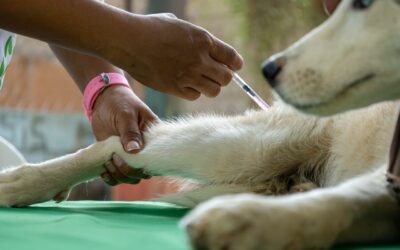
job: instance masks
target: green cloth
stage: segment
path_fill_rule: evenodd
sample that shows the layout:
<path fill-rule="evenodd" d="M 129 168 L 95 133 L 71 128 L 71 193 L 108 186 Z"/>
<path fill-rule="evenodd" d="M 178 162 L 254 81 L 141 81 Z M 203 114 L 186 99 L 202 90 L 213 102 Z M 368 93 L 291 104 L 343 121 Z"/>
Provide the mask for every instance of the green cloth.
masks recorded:
<path fill-rule="evenodd" d="M 189 250 L 190 248 L 185 238 L 184 232 L 179 229 L 177 224 L 181 217 L 189 210 L 164 203 L 138 202 L 94 202 L 82 201 L 80 202 L 65 202 L 60 204 L 48 203 L 41 204 L 26 208 L 0 208 L 0 250 L 7 250 L 120 250 L 125 249 L 133 250 L 137 249 L 144 250 Z M 365 247 L 344 247 L 336 249 L 369 250 L 383 249 L 388 250 L 400 249 L 400 245 L 395 246 Z"/>

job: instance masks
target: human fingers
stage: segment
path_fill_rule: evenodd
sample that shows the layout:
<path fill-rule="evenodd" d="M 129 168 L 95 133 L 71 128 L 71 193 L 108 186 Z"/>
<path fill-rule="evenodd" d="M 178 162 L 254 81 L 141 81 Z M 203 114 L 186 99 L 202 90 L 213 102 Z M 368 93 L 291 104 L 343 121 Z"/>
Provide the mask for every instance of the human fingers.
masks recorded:
<path fill-rule="evenodd" d="M 120 182 L 119 182 L 111 176 L 111 175 L 106 169 L 105 172 L 101 173 L 100 177 L 101 177 L 104 182 L 111 186 L 114 186 L 120 184 Z"/>
<path fill-rule="evenodd" d="M 221 85 L 210 78 L 208 76 L 202 75 L 198 81 L 195 82 L 197 83 L 192 84 L 191 87 L 192 88 L 208 97 L 214 97 L 218 95 L 220 93 L 221 89 Z"/>
<path fill-rule="evenodd" d="M 210 51 L 210 56 L 215 60 L 229 67 L 231 70 L 236 71 L 242 68 L 243 64 L 243 59 L 241 55 L 231 46 L 215 37 L 214 38 L 213 44 Z"/>
<path fill-rule="evenodd" d="M 222 64 L 210 58 L 203 71 L 203 75 L 208 78 L 219 84 L 220 86 L 224 86 L 228 85 L 231 81 L 233 76 L 232 70 L 229 69 L 229 68 Z"/>
<path fill-rule="evenodd" d="M 121 142 L 123 146 L 125 151 L 129 153 L 137 153 L 142 149 L 143 145 L 141 132 L 139 128 L 137 115 L 134 110 L 129 111 L 124 111 L 118 118 L 117 125 L 117 129 L 121 138 Z"/>
<path fill-rule="evenodd" d="M 123 174 L 122 173 L 119 169 L 119 168 L 114 165 L 112 161 L 110 161 L 105 164 L 105 172 L 104 172 L 100 175 L 104 182 L 111 186 L 116 186 L 116 185 L 124 183 L 129 184 L 138 184 L 141 180 L 142 179 L 136 177 L 134 178 L 129 177 Z"/>
<path fill-rule="evenodd" d="M 139 184 L 141 179 L 148 179 L 152 177 L 145 173 L 143 169 L 136 169 L 129 166 L 124 162 L 122 158 L 115 154 L 114 153 L 112 160 L 108 161 L 105 165 L 106 174 L 102 175 L 107 183 L 111 183 L 115 185 L 119 183 Z"/>
<path fill-rule="evenodd" d="M 201 96 L 201 94 L 200 92 L 196 90 L 191 87 L 186 86 L 179 89 L 178 89 L 177 93 L 174 94 L 177 96 L 186 99 L 190 101 L 193 101 L 197 99 Z"/>

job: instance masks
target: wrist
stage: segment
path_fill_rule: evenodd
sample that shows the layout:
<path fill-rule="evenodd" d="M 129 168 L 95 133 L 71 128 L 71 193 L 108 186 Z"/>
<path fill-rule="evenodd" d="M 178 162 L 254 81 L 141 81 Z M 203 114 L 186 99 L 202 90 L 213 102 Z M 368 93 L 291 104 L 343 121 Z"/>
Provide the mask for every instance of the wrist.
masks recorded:
<path fill-rule="evenodd" d="M 136 65 L 142 50 L 146 50 L 145 46 L 147 37 L 142 36 L 146 36 L 144 23 L 146 22 L 144 16 L 145 15 L 139 15 L 125 12 L 127 13 L 119 13 L 118 19 L 119 27 L 118 29 L 110 28 L 109 34 L 107 36 L 113 37 L 113 39 L 101 39 L 102 41 L 97 49 L 95 53 L 117 66 L 126 70 L 126 67 L 131 67 L 133 61 Z"/>
<path fill-rule="evenodd" d="M 112 86 L 122 86 L 131 90 L 130 86 L 127 80 L 123 74 L 117 73 L 103 73 L 90 80 L 86 87 L 84 91 L 83 105 L 86 116 L 90 123 L 91 121 L 94 105 L 97 99 L 101 93 Z"/>

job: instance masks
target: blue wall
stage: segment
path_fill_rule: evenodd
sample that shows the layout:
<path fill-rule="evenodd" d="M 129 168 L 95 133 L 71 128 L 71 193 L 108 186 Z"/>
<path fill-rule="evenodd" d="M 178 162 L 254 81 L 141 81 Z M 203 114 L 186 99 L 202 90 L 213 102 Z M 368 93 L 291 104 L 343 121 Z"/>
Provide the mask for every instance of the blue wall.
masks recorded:
<path fill-rule="evenodd" d="M 29 162 L 36 162 L 73 152 L 94 142 L 94 138 L 92 134 L 90 125 L 83 115 L 49 114 L 10 110 L 4 109 L 0 109 L 0 135 L 17 147 Z"/>

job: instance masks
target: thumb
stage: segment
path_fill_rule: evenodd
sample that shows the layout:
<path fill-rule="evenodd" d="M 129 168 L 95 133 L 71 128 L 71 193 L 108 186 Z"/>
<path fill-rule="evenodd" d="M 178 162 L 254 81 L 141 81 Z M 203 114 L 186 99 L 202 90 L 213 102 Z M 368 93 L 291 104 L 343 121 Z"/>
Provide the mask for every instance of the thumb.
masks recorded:
<path fill-rule="evenodd" d="M 122 123 L 119 131 L 120 133 L 121 138 L 121 142 L 126 152 L 131 153 L 135 153 L 139 152 L 142 148 L 142 146 L 143 146 L 141 133 L 137 123 L 133 122 L 134 123 L 126 122 Z"/>

